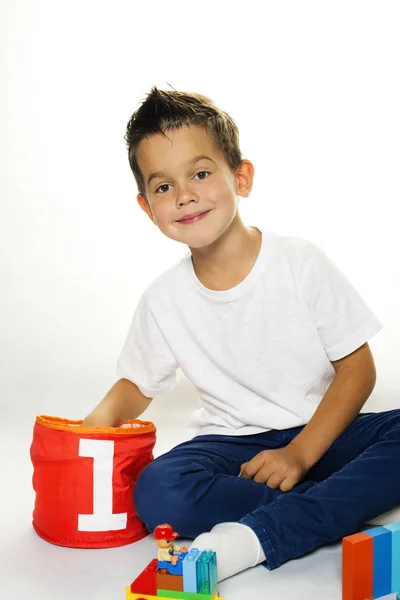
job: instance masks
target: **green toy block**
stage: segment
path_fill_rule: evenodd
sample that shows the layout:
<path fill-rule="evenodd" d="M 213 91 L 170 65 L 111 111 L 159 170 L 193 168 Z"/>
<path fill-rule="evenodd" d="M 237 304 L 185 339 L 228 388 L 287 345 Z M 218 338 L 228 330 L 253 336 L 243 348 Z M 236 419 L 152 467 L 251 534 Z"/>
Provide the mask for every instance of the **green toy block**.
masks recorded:
<path fill-rule="evenodd" d="M 157 589 L 157 596 L 168 598 L 173 598 L 177 600 L 179 599 L 188 600 L 211 600 L 216 597 L 209 594 L 200 594 L 188 592 L 183 592 L 171 590 L 165 590 Z"/>

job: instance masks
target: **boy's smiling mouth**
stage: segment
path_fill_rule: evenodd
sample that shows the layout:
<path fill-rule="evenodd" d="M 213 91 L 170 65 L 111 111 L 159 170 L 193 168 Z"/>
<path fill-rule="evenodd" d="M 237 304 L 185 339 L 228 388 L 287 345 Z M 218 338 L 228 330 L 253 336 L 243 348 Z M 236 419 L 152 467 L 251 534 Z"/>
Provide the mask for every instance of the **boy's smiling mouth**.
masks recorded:
<path fill-rule="evenodd" d="M 186 216 L 179 220 L 177 222 L 185 224 L 189 224 L 194 223 L 200 220 L 206 216 L 210 211 L 211 209 L 210 210 L 201 212 L 198 212 L 192 213 L 194 217 Z"/>

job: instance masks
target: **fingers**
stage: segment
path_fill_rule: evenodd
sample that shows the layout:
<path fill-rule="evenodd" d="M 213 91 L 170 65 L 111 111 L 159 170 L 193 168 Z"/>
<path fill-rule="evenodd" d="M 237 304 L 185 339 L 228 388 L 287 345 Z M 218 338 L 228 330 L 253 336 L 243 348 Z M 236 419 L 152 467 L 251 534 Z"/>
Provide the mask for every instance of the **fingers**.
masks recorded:
<path fill-rule="evenodd" d="M 285 477 L 277 473 L 272 472 L 265 482 L 267 486 L 273 489 L 278 489 L 283 481 L 284 481 Z"/>
<path fill-rule="evenodd" d="M 272 489 L 279 489 L 283 492 L 290 491 L 295 485 L 304 475 L 304 470 L 301 462 L 286 448 L 283 449 L 263 451 L 247 462 L 242 464 L 240 470 L 239 477 L 248 479 L 252 479 L 256 482 L 265 484 Z"/>
<path fill-rule="evenodd" d="M 287 478 L 283 480 L 279 486 L 280 490 L 283 492 L 287 492 L 291 490 L 297 482 L 296 480 L 289 478 Z"/>
<path fill-rule="evenodd" d="M 277 469 L 269 465 L 253 463 L 253 465 L 251 460 L 249 463 L 244 463 L 241 467 L 240 476 L 247 479 L 252 479 L 258 483 L 264 483 L 272 489 L 279 489 L 283 492 L 290 491 L 298 481 L 299 477 L 297 473 L 292 473 L 288 474 Z"/>
<path fill-rule="evenodd" d="M 257 481 L 262 481 L 255 478 L 258 473 L 264 466 L 264 461 L 261 455 L 256 455 L 251 461 L 242 464 L 241 469 L 239 476 L 248 479 L 254 479 Z M 263 482 L 266 482 L 265 478 Z"/>
<path fill-rule="evenodd" d="M 246 478 L 249 478 L 245 475 L 243 475 L 243 473 L 248 463 L 246 462 L 241 465 L 240 471 L 238 476 L 240 477 L 242 476 Z"/>

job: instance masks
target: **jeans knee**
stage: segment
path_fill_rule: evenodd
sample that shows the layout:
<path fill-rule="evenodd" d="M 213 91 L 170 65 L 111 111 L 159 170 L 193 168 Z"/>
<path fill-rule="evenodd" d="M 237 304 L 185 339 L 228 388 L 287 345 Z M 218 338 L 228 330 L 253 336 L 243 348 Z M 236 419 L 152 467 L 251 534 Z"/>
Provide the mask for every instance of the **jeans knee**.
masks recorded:
<path fill-rule="evenodd" d="M 147 465 L 141 472 L 136 482 L 134 490 L 134 502 L 136 513 L 145 524 L 149 531 L 153 532 L 155 527 L 162 523 L 169 523 L 181 535 L 185 535 L 183 529 L 182 516 L 190 510 L 184 490 L 186 486 L 183 473 L 171 468 L 167 459 L 160 460 L 161 456 Z"/>
<path fill-rule="evenodd" d="M 386 430 L 383 436 L 383 439 L 388 440 L 400 440 L 400 409 L 394 409 L 390 411 L 386 411 L 387 418 L 386 425 Z"/>
<path fill-rule="evenodd" d="M 140 519 L 144 522 L 148 530 L 152 532 L 157 524 L 153 521 L 158 519 L 153 515 L 156 504 L 153 498 L 157 498 L 159 494 L 158 469 L 156 461 L 152 461 L 143 469 L 139 475 L 134 488 L 134 500 L 135 510 Z"/>

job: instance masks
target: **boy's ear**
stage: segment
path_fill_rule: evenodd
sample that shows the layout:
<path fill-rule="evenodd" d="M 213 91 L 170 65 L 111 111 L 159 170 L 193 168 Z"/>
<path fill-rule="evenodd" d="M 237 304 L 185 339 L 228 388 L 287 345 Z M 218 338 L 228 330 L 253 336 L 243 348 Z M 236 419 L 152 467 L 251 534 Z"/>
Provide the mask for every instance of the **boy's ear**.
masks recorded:
<path fill-rule="evenodd" d="M 149 204 L 144 197 L 140 194 L 137 195 L 137 200 L 139 204 L 139 205 L 142 209 L 149 217 L 153 222 L 154 224 L 154 219 L 153 214 L 151 210 L 151 208 Z"/>
<path fill-rule="evenodd" d="M 254 167 L 252 163 L 248 160 L 244 159 L 239 166 L 236 174 L 237 184 L 237 194 L 243 197 L 249 196 L 251 192 L 253 184 L 254 172 Z"/>

